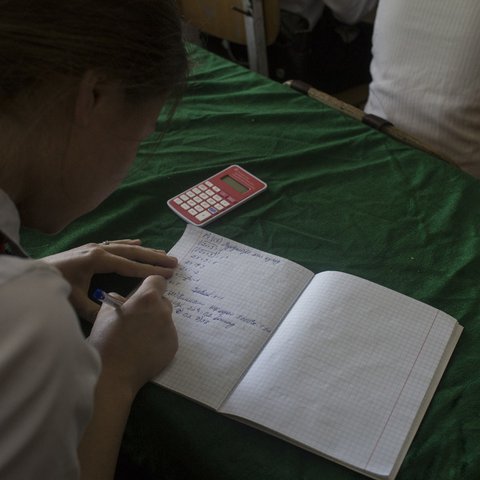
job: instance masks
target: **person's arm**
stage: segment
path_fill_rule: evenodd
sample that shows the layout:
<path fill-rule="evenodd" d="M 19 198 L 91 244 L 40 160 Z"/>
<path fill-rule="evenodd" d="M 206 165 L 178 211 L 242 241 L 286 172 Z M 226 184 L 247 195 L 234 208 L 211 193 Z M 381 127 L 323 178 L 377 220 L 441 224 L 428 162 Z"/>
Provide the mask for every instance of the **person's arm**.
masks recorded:
<path fill-rule="evenodd" d="M 120 445 L 126 423 L 134 397 L 131 391 L 124 388 L 115 381 L 102 374 L 99 379 L 96 389 L 94 411 L 93 416 L 84 434 L 78 450 L 82 480 L 104 480 L 113 479 Z"/>
<path fill-rule="evenodd" d="M 94 413 L 82 439 L 79 449 L 79 456 L 82 480 L 107 480 L 113 478 L 122 436 L 132 403 L 138 390 L 147 382 L 156 376 L 172 359 L 177 349 L 177 338 L 171 315 L 171 303 L 163 297 L 166 283 L 162 277 L 156 276 L 147 278 L 133 295 L 119 308 L 103 305 L 94 324 L 89 341 L 99 352 L 102 360 L 102 371 L 96 388 Z"/>

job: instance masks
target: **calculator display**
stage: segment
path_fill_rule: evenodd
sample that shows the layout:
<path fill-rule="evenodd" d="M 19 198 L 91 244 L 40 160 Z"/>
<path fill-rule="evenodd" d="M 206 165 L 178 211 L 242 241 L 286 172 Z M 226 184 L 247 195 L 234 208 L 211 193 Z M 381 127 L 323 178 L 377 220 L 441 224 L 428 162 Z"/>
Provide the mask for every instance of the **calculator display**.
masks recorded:
<path fill-rule="evenodd" d="M 228 175 L 221 177 L 221 180 L 233 188 L 240 193 L 244 193 L 248 191 L 248 188 L 243 185 Z"/>

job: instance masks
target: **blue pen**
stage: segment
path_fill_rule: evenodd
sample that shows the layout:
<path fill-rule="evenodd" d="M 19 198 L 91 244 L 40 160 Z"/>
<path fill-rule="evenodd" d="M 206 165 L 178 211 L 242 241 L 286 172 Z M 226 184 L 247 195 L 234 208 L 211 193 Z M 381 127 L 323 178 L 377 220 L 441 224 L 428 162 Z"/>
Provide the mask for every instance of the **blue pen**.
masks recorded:
<path fill-rule="evenodd" d="M 93 297 L 94 299 L 106 304 L 112 306 L 116 308 L 120 308 L 123 304 L 125 300 L 118 299 L 112 296 L 104 291 L 100 289 L 96 289 L 93 293 Z"/>

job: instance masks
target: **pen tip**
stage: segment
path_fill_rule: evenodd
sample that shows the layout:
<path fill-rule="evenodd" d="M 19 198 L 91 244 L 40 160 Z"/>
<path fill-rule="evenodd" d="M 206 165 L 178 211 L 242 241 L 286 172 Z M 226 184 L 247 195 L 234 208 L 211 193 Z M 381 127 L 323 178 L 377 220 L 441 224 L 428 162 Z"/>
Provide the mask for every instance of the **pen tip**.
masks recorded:
<path fill-rule="evenodd" d="M 104 292 L 100 289 L 97 288 L 93 293 L 93 297 L 95 300 L 99 300 L 99 301 L 104 299 L 105 297 L 105 296 Z"/>

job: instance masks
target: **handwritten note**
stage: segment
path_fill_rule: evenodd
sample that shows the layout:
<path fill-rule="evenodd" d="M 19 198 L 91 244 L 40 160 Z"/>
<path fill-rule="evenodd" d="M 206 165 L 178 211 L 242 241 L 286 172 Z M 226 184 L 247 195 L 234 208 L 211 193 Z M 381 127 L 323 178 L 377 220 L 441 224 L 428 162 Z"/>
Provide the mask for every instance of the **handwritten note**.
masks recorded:
<path fill-rule="evenodd" d="M 312 272 L 292 262 L 218 236 L 210 232 L 188 225 L 181 239 L 169 253 L 179 258 L 179 267 L 169 283 L 166 295 L 172 303 L 174 320 L 179 336 L 179 350 L 172 364 L 156 379 L 158 383 L 217 409 L 234 387 L 268 340 L 272 333 L 313 276 Z"/>
<path fill-rule="evenodd" d="M 184 260 L 180 265 L 176 275 L 169 284 L 168 295 L 175 308 L 175 313 L 185 319 L 207 325 L 215 322 L 227 329 L 246 325 L 253 329 L 268 334 L 272 332 L 271 318 L 267 319 L 269 323 L 264 324 L 261 317 L 251 318 L 237 311 L 232 311 L 222 305 L 222 301 L 231 296 L 230 287 L 225 283 L 226 277 L 225 267 L 235 271 L 236 267 L 235 262 L 240 261 L 245 264 L 248 260 L 257 259 L 262 262 L 261 267 L 269 267 L 261 270 L 260 275 L 274 273 L 267 271 L 283 265 L 287 261 L 229 241 L 225 241 L 210 232 L 203 232 L 197 244 L 193 245 Z M 241 292 L 237 290 L 235 295 L 243 294 L 245 301 L 252 295 L 250 291 Z M 208 289 L 205 282 L 208 278 Z"/>

